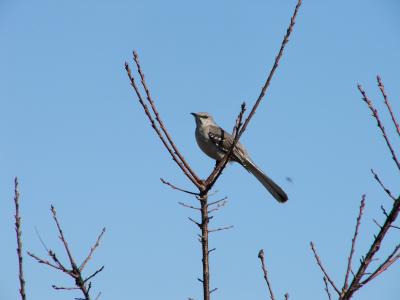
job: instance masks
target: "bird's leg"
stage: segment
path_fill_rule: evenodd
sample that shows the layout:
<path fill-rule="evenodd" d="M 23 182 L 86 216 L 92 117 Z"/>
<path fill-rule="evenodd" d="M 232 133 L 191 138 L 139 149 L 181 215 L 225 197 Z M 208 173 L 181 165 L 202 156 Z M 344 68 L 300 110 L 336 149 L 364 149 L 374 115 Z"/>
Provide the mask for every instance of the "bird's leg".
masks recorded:
<path fill-rule="evenodd" d="M 215 163 L 215 167 L 217 167 L 217 166 L 220 162 L 220 160 L 216 160 Z"/>

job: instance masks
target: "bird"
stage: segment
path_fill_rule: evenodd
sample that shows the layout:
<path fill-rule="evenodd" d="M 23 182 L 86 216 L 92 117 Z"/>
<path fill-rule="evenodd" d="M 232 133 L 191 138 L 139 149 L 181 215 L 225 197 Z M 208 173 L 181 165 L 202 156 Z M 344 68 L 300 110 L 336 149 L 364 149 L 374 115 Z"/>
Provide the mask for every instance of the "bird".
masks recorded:
<path fill-rule="evenodd" d="M 230 149 L 234 140 L 233 136 L 217 125 L 212 116 L 206 112 L 199 112 L 195 113 L 190 113 L 194 116 L 196 124 L 195 135 L 196 141 L 200 149 L 208 156 L 213 159 L 218 163 Z M 288 200 L 287 194 L 253 162 L 244 146 L 239 142 L 237 142 L 232 152 L 230 160 L 238 163 L 244 167 L 249 172 L 255 176 L 257 180 L 261 183 L 278 202 L 283 203 Z"/>

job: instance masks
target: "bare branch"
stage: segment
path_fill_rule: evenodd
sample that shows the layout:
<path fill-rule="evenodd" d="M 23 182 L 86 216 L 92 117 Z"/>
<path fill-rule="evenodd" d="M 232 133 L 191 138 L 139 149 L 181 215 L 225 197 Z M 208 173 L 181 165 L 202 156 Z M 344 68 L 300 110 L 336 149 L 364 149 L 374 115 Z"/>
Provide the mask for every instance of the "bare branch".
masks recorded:
<path fill-rule="evenodd" d="M 225 206 L 228 201 L 226 200 L 223 201 L 213 205 L 215 206 L 207 212 L 210 213 L 217 211 L 223 207 Z M 210 207 L 210 204 L 209 205 Z"/>
<path fill-rule="evenodd" d="M 185 168 L 195 180 L 197 184 L 201 181 L 195 173 L 191 168 L 177 148 L 165 126 L 161 118 L 151 97 L 150 92 L 145 81 L 144 73 L 142 71 L 137 52 L 133 51 L 134 60 L 136 64 L 138 72 L 140 76 L 142 85 L 145 90 L 147 99 L 150 105 L 158 123 L 159 123 L 160 127 L 165 135 L 174 152 L 179 159 L 182 163 Z"/>
<path fill-rule="evenodd" d="M 19 274 L 19 279 L 20 287 L 19 291 L 21 296 L 21 299 L 24 300 L 26 299 L 25 286 L 25 282 L 23 270 L 23 264 L 22 245 L 22 241 L 21 222 L 21 218 L 19 212 L 19 198 L 18 183 L 18 179 L 19 178 L 15 177 L 14 182 L 14 193 L 15 215 L 15 227 L 17 242 L 17 254 L 18 258 Z"/>
<path fill-rule="evenodd" d="M 59 270 L 64 271 L 64 269 L 60 267 L 53 264 L 46 260 L 41 258 L 30 252 L 27 252 L 27 254 L 33 258 L 39 263 L 44 264 Z"/>
<path fill-rule="evenodd" d="M 199 195 L 199 193 L 188 191 L 189 190 L 182 189 L 174 185 L 169 182 L 166 181 L 162 178 L 160 178 L 161 182 L 164 184 L 169 186 L 173 189 L 186 193 L 197 196 Z"/>
<path fill-rule="evenodd" d="M 134 89 L 138 98 L 139 102 L 143 108 L 145 113 L 149 120 L 153 129 L 155 130 L 158 136 L 167 150 L 170 154 L 172 158 L 178 165 L 184 173 L 192 182 L 196 187 L 200 188 L 201 186 L 195 177 L 192 176 L 176 154 L 169 144 L 156 124 L 154 119 L 151 114 L 140 93 L 138 86 L 137 86 L 134 78 L 131 73 L 128 63 L 125 63 L 125 67 L 126 71 L 131 83 L 131 85 Z"/>
<path fill-rule="evenodd" d="M 391 153 L 393 159 L 398 169 L 400 170 L 400 164 L 395 153 L 390 141 L 387 135 L 384 127 L 381 121 L 377 110 L 374 106 L 372 102 L 366 94 L 361 85 L 359 84 L 357 85 L 358 89 L 362 95 L 363 97 L 362 99 L 366 102 L 373 115 L 377 122 L 377 125 L 381 131 L 382 134 Z"/>
<path fill-rule="evenodd" d="M 200 228 L 201 226 L 202 225 L 190 217 L 188 217 L 189 220 L 195 224 Z"/>
<path fill-rule="evenodd" d="M 95 271 L 94 273 L 84 280 L 85 283 L 94 277 L 99 273 L 104 270 L 104 266 L 102 266 L 102 267 Z"/>
<path fill-rule="evenodd" d="M 201 208 L 197 207 L 183 203 L 184 202 L 179 202 L 177 203 L 184 207 L 196 210 L 199 210 L 200 212 L 200 209 Z"/>
<path fill-rule="evenodd" d="M 269 291 L 270 297 L 271 300 L 275 300 L 275 299 L 271 284 L 268 277 L 268 273 L 265 265 L 264 258 L 264 253 L 263 249 L 261 249 L 258 254 L 258 258 L 259 258 L 261 262 L 261 266 L 263 271 L 264 277 L 265 280 Z"/>
<path fill-rule="evenodd" d="M 210 202 L 208 205 L 208 207 L 212 206 L 217 204 L 217 205 L 221 202 L 225 202 L 227 198 L 228 197 L 225 197 L 221 199 L 213 202 Z"/>
<path fill-rule="evenodd" d="M 252 109 L 244 123 L 240 131 L 239 138 L 246 129 L 251 119 L 255 113 L 261 101 L 265 95 L 268 88 L 275 72 L 279 65 L 279 62 L 283 54 L 285 47 L 289 40 L 290 34 L 292 33 L 295 23 L 298 12 L 303 1 L 299 0 L 298 1 L 293 14 L 291 18 L 290 24 L 287 30 L 283 40 L 279 51 L 277 56 L 276 56 L 274 64 L 261 91 L 261 92 Z"/>
<path fill-rule="evenodd" d="M 327 294 L 329 300 L 331 300 L 331 295 L 329 289 L 327 280 L 325 276 L 324 275 L 323 279 L 325 287 L 325 290 Z"/>
<path fill-rule="evenodd" d="M 285 293 L 284 298 L 285 296 L 284 300 L 288 300 L 289 298 L 289 294 L 287 293 Z"/>
<path fill-rule="evenodd" d="M 398 245 L 397 245 L 393 251 L 381 265 L 366 279 L 360 284 L 364 285 L 376 277 L 380 274 L 387 270 L 396 260 L 400 258 L 400 253 L 398 253 L 398 252 L 400 248 L 400 244 Z"/>
<path fill-rule="evenodd" d="M 342 293 L 347 290 L 348 286 L 348 280 L 352 266 L 352 260 L 355 248 L 356 241 L 358 234 L 359 227 L 361 222 L 363 211 L 365 207 L 365 195 L 366 194 L 362 195 L 362 199 L 360 205 L 358 217 L 357 216 L 357 221 L 354 234 L 352 241 L 350 253 L 348 260 L 347 269 L 345 277 L 344 284 L 342 289 Z"/>
<path fill-rule="evenodd" d="M 233 225 L 229 225 L 231 226 L 222 227 L 214 229 L 209 229 L 208 233 L 209 232 L 210 233 L 219 231 L 226 230 L 230 229 L 234 227 Z"/>
<path fill-rule="evenodd" d="M 63 244 L 68 256 L 71 265 L 71 269 L 67 269 L 59 260 L 56 255 L 52 250 L 47 250 L 47 247 L 45 247 L 49 256 L 54 260 L 55 264 L 41 258 L 32 253 L 28 252 L 28 254 L 37 261 L 42 264 L 44 264 L 61 271 L 67 274 L 73 279 L 76 287 L 74 288 L 59 287 L 53 284 L 53 288 L 59 290 L 73 290 L 78 289 L 83 293 L 84 298 L 75 298 L 78 299 L 91 300 L 89 292 L 91 288 L 91 281 L 87 285 L 86 283 L 104 269 L 104 266 L 99 269 L 87 278 L 84 280 L 82 275 L 82 271 L 85 267 L 91 258 L 94 252 L 99 245 L 102 237 L 105 232 L 105 227 L 101 232 L 98 237 L 94 245 L 92 246 L 88 255 L 79 268 L 77 266 L 71 252 L 67 241 L 64 235 L 63 231 L 59 222 L 55 208 L 51 205 L 51 210 L 53 218 L 55 222 L 59 233 L 59 237 Z"/>
<path fill-rule="evenodd" d="M 380 89 L 386 105 L 388 109 L 392 119 L 394 125 L 398 134 L 399 136 L 400 134 L 400 127 L 395 117 L 393 112 L 389 101 L 383 84 L 381 79 L 379 75 L 377 75 L 377 80 L 379 89 Z"/>
<path fill-rule="evenodd" d="M 64 287 L 53 285 L 52 284 L 52 288 L 56 290 L 69 290 L 67 291 L 74 290 L 79 290 L 79 288 L 77 287 Z"/>
<path fill-rule="evenodd" d="M 332 279 L 330 277 L 327 273 L 324 267 L 323 266 L 321 261 L 318 255 L 314 246 L 313 242 L 310 242 L 310 245 L 315 257 L 317 263 L 324 275 L 334 289 L 340 297 L 341 294 L 339 290 L 336 286 Z"/>
<path fill-rule="evenodd" d="M 374 175 L 374 179 L 377 180 L 377 181 L 383 189 L 388 195 L 392 200 L 396 201 L 396 199 L 392 194 L 390 190 L 384 186 L 384 185 L 378 176 L 374 171 L 375 170 L 371 169 L 372 174 Z"/>
<path fill-rule="evenodd" d="M 66 239 L 65 238 L 62 230 L 58 220 L 56 211 L 53 205 L 51 205 L 51 210 L 52 214 L 60 235 L 59 237 L 63 243 L 64 247 L 66 251 L 71 264 L 71 266 L 76 266 L 76 264 L 74 260 L 70 250 Z"/>
<path fill-rule="evenodd" d="M 100 242 L 101 239 L 104 234 L 106 229 L 104 228 L 103 228 L 96 241 L 93 247 L 92 246 L 88 255 L 79 268 L 80 271 L 82 271 L 85 267 L 89 260 L 91 259 L 92 255 L 98 246 L 99 246 Z"/>

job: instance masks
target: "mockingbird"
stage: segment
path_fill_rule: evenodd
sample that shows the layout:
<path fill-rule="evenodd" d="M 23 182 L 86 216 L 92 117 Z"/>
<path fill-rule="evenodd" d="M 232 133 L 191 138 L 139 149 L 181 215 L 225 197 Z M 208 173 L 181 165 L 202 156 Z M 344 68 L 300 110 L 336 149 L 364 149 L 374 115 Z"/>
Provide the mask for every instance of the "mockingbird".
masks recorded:
<path fill-rule="evenodd" d="M 200 148 L 204 153 L 218 162 L 221 160 L 231 147 L 234 137 L 216 124 L 212 116 L 205 112 L 200 112 L 198 113 L 190 113 L 195 117 L 196 125 L 195 135 L 197 143 Z M 234 148 L 230 159 L 241 164 L 244 168 L 255 176 L 259 181 L 272 195 L 276 200 L 282 203 L 288 200 L 286 193 L 274 182 L 257 167 L 250 157 L 243 145 L 237 142 Z"/>

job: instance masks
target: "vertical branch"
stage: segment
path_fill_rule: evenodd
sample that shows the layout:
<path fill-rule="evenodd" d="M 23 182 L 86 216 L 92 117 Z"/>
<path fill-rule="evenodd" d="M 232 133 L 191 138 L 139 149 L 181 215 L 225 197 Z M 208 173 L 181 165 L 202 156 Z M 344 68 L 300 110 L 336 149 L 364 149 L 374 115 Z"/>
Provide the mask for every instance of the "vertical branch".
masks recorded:
<path fill-rule="evenodd" d="M 352 269 L 352 258 L 354 253 L 356 241 L 358 234 L 359 227 L 361 222 L 363 211 L 365 207 L 365 195 L 366 194 L 362 195 L 362 199 L 360 204 L 359 213 L 357 219 L 354 235 L 352 241 L 350 253 L 348 260 L 347 269 L 344 282 L 344 285 L 342 289 L 342 293 L 343 293 L 347 290 L 348 286 L 348 280 L 350 273 Z"/>
<path fill-rule="evenodd" d="M 204 300 L 210 300 L 210 282 L 209 259 L 209 242 L 208 238 L 209 234 L 208 224 L 210 219 L 208 215 L 208 195 L 204 194 L 199 197 L 200 202 L 201 206 L 201 222 L 200 226 L 201 230 L 202 257 L 203 275 L 202 284 L 203 282 L 203 294 Z"/>
<path fill-rule="evenodd" d="M 264 277 L 265 280 L 269 291 L 270 297 L 271 300 L 275 300 L 274 294 L 273 293 L 272 286 L 270 282 L 268 277 L 268 273 L 265 265 L 264 256 L 264 252 L 262 248 L 259 252 L 258 257 L 259 258 L 261 262 L 261 266 L 263 271 Z M 285 294 L 285 298 L 288 298 L 288 294 Z"/>
<path fill-rule="evenodd" d="M 22 245 L 22 240 L 21 235 L 22 237 L 21 226 L 21 218 L 19 214 L 19 200 L 18 181 L 17 177 L 15 177 L 14 182 L 14 192 L 15 214 L 15 228 L 17 240 L 17 253 L 18 257 L 19 273 L 20 290 L 21 299 L 24 300 L 26 299 L 25 287 L 25 283 L 23 271 L 23 266 Z"/>

